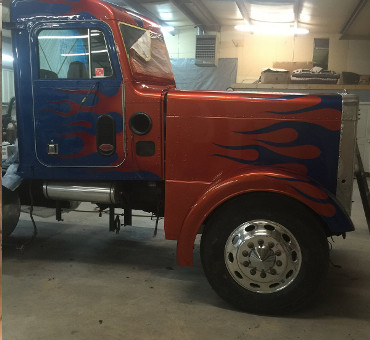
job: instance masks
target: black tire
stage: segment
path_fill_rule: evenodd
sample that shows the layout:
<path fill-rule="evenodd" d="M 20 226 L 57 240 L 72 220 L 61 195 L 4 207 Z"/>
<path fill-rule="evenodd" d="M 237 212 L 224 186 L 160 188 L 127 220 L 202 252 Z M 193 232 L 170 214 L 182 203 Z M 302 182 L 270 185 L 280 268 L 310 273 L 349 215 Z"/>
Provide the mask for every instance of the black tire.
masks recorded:
<path fill-rule="evenodd" d="M 21 209 L 20 199 L 17 191 L 12 191 L 2 186 L 2 196 L 3 200 L 2 201 L 2 236 L 5 238 L 11 235 L 18 223 Z"/>
<path fill-rule="evenodd" d="M 304 307 L 314 296 L 327 273 L 329 261 L 329 253 L 328 244 L 321 220 L 305 206 L 294 200 L 281 195 L 270 193 L 255 193 L 247 195 L 243 195 L 226 202 L 212 215 L 207 223 L 201 239 L 201 260 L 207 278 L 214 290 L 225 300 L 234 306 L 247 312 L 270 315 L 281 314 L 288 314 Z"/>

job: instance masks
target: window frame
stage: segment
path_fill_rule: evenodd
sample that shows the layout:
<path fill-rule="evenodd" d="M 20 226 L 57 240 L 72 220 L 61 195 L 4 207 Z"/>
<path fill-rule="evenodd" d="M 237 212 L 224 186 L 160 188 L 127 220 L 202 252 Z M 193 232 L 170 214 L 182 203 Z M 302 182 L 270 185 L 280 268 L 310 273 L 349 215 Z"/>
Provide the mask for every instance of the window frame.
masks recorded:
<path fill-rule="evenodd" d="M 91 49 L 91 38 L 90 31 L 92 30 L 96 30 L 100 31 L 103 35 L 105 46 L 107 50 L 108 57 L 109 63 L 112 73 L 110 76 L 101 76 L 103 77 L 97 76 L 91 77 L 88 79 L 104 79 L 115 78 L 115 71 L 113 66 L 112 61 L 111 55 L 109 49 L 109 45 L 108 45 L 105 33 L 102 29 L 96 28 L 98 29 L 94 28 L 95 29 L 88 28 L 89 36 L 89 53 L 90 59 L 92 54 Z M 91 71 L 92 65 L 91 60 L 89 60 L 90 66 L 90 72 L 92 75 L 92 69 Z"/>

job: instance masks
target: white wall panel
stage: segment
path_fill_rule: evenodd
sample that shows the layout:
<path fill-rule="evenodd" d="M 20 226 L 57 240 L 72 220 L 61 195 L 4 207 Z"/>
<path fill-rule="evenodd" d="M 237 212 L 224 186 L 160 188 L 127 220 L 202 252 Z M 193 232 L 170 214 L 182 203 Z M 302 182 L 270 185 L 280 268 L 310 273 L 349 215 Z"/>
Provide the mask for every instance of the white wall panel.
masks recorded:
<path fill-rule="evenodd" d="M 357 140 L 362 160 L 365 172 L 370 172 L 370 103 L 360 103 L 360 117 L 358 122 L 357 135 Z"/>
<path fill-rule="evenodd" d="M 2 72 L 2 102 L 4 103 L 8 103 L 11 98 L 15 95 L 14 88 L 14 71 L 9 69 L 3 69 Z"/>

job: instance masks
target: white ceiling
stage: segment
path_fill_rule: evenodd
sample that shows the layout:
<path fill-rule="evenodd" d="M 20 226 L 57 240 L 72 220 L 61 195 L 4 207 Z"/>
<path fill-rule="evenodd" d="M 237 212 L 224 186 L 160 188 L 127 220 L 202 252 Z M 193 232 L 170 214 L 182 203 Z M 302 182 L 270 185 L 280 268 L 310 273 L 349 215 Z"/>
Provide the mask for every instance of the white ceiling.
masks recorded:
<path fill-rule="evenodd" d="M 247 22 L 254 25 L 264 21 L 286 22 L 284 23 L 308 29 L 313 33 L 329 33 L 340 34 L 343 39 L 365 39 L 370 40 L 370 0 L 169 0 L 165 1 L 157 0 L 106 0 L 106 1 L 135 10 L 157 21 L 162 25 L 173 26 L 178 29 L 186 27 L 197 26 L 206 31 L 217 31 L 222 26 L 234 26 Z M 6 10 L 9 5 L 10 0 L 3 0 L 3 15 L 7 16 Z"/>
<path fill-rule="evenodd" d="M 233 26 L 247 22 L 251 24 L 257 24 L 263 21 L 283 22 L 309 29 L 312 33 L 328 33 L 341 34 L 343 39 L 370 39 L 370 0 L 169 0 L 165 1 L 155 0 L 107 0 L 107 1 L 135 9 L 155 19 L 162 20 L 161 24 L 182 28 L 186 26 L 200 26 L 206 30 L 217 30 L 222 26 Z"/>

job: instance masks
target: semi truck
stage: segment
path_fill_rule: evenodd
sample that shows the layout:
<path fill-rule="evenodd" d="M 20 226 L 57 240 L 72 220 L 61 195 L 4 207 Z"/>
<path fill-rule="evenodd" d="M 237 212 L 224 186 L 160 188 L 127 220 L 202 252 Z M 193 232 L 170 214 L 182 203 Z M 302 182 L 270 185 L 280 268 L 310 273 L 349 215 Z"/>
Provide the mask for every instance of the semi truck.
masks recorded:
<path fill-rule="evenodd" d="M 177 89 L 161 28 L 158 24 L 140 14 L 100 0 L 12 0 L 11 5 L 11 28 L 14 60 L 17 143 L 19 158 L 12 166 L 12 174 L 19 179 L 17 185 L 3 187 L 3 236 L 9 236 L 17 225 L 21 204 L 54 208 L 59 221 L 65 209 L 73 209 L 75 202 L 93 202 L 102 211 L 109 211 L 109 230 L 117 232 L 122 224 L 114 209 L 124 209 L 124 225 L 132 224 L 132 210 L 144 210 L 164 219 L 164 238 L 177 241 L 177 263 L 183 266 L 193 266 L 193 247 L 197 235 L 201 233 L 200 256 L 206 277 L 216 293 L 236 308 L 252 313 L 273 314 L 289 313 L 304 306 L 313 299 L 326 275 L 329 261 L 328 237 L 344 235 L 355 228 L 350 220 L 358 98 L 348 94 L 316 94 L 260 92 L 194 91 Z M 9 122 L 3 129 L 13 136 L 15 123 Z"/>

